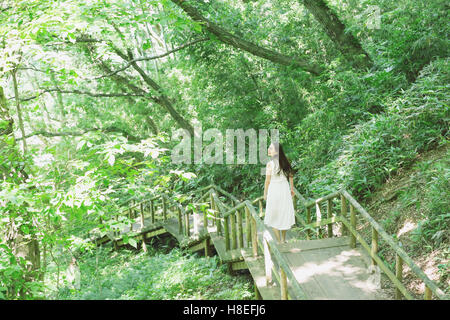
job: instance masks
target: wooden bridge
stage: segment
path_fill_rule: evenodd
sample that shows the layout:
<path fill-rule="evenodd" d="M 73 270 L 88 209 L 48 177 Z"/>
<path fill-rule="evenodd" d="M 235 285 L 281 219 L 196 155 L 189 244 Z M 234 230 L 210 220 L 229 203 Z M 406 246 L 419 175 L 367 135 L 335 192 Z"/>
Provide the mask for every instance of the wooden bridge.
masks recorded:
<path fill-rule="evenodd" d="M 216 253 L 222 263 L 227 264 L 229 271 L 248 269 L 254 281 L 256 298 L 263 299 L 389 299 L 374 276 L 382 270 L 395 287 L 395 299 L 418 299 L 402 283 L 404 265 L 425 285 L 423 299 L 449 299 L 447 295 L 431 281 L 403 250 L 347 191 L 341 190 L 318 199 L 307 201 L 295 190 L 294 206 L 296 213 L 296 226 L 287 232 L 287 243 L 281 245 L 276 241 L 272 230 L 263 224 L 264 209 L 261 197 L 252 201 L 239 199 L 215 185 L 210 185 L 180 199 L 163 194 L 129 205 L 125 211 L 114 216 L 111 232 L 94 232 L 90 239 L 98 245 L 111 241 L 115 248 L 129 244 L 132 238 L 146 251 L 145 242 L 158 235 L 169 234 L 176 238 L 180 246 L 194 252 L 202 250 L 208 256 Z M 396 253 L 395 270 L 379 257 L 379 243 Z M 322 207 L 326 204 L 326 212 Z"/>

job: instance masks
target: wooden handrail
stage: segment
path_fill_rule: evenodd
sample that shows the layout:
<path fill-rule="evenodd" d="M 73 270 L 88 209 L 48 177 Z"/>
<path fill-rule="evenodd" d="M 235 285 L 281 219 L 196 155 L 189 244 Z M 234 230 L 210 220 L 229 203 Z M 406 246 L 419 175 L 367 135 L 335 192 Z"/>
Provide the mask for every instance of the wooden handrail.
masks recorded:
<path fill-rule="evenodd" d="M 376 231 L 378 235 L 382 237 L 383 239 L 396 253 L 411 269 L 425 284 L 432 292 L 437 298 L 446 300 L 450 298 L 421 270 L 401 247 L 395 243 L 392 237 L 388 235 L 385 231 L 370 215 L 346 190 L 343 189 L 339 191 L 351 204 L 365 219 Z M 374 258 L 372 250 L 366 248 L 370 255 Z M 351 226 L 347 225 L 347 229 Z"/>
<path fill-rule="evenodd" d="M 449 299 L 449 295 L 445 294 L 414 262 L 408 255 L 394 240 L 345 189 L 333 192 L 323 197 L 308 201 L 294 188 L 295 198 L 299 199 L 301 205 L 306 212 L 307 222 L 303 219 L 301 215 L 296 212 L 296 217 L 304 227 L 313 228 L 328 225 L 328 236 L 332 236 L 331 223 L 341 222 L 350 234 L 350 246 L 354 247 L 357 241 L 365 248 L 374 263 L 379 265 L 396 287 L 396 297 L 400 294 L 409 299 L 414 299 L 401 282 L 403 263 L 407 264 L 415 275 L 425 284 L 425 298 L 430 299 L 433 294 L 440 299 Z M 210 196 L 211 203 L 218 209 L 214 221 L 220 232 L 222 222 L 226 240 L 226 250 L 230 250 L 231 246 L 228 222 L 231 216 L 232 246 L 237 249 L 237 242 L 243 247 L 242 230 L 242 215 L 239 210 L 245 209 L 251 215 L 252 223 L 247 226 L 247 230 L 251 230 L 254 223 L 257 230 L 262 232 L 264 241 L 268 244 L 278 264 L 283 271 L 285 276 L 289 279 L 296 296 L 301 299 L 305 299 L 305 296 L 289 267 L 287 262 L 279 250 L 269 229 L 265 226 L 253 205 L 257 203 L 261 206 L 262 196 L 251 201 L 247 200 L 241 201 L 235 196 L 216 185 L 212 184 L 192 192 L 198 194 L 207 191 L 197 199 L 201 201 Z M 163 198 L 163 212 L 166 203 L 170 203 L 178 209 L 180 215 L 187 217 L 187 213 L 181 204 L 165 194 L 161 194 L 131 205 L 118 213 L 122 214 L 139 206 L 141 213 L 141 221 L 143 217 L 143 205 L 149 202 L 153 205 L 153 201 L 159 198 Z M 377 254 L 379 236 L 396 252 L 396 274 L 393 273 Z M 372 245 L 367 244 L 356 228 L 356 213 L 360 214 L 369 224 L 372 229 Z M 317 211 L 319 205 L 327 200 L 327 218 L 311 223 L 310 218 L 310 210 L 315 204 Z M 341 213 L 333 217 L 331 211 L 331 199 L 341 196 Z M 219 198 L 218 192 L 232 201 L 232 206 L 225 205 Z M 253 235 L 247 234 L 247 243 L 255 241 Z M 348 209 L 347 200 L 350 207 L 350 216 L 348 221 L 347 213 Z M 234 218 L 233 214 L 237 215 L 238 226 L 236 227 Z M 180 229 L 182 229 L 182 221 L 179 217 Z M 129 203 L 137 198 L 130 198 Z M 205 215 L 203 221 L 208 221 Z M 236 233 L 237 228 L 239 232 L 239 237 Z"/>
<path fill-rule="evenodd" d="M 301 300 L 308 299 L 300 286 L 287 262 L 287 261 L 278 248 L 278 246 L 272 234 L 271 230 L 266 227 L 261 220 L 258 214 L 250 201 L 246 200 L 243 203 L 245 204 L 252 217 L 256 223 L 256 229 L 263 233 L 263 237 L 270 247 L 280 268 L 283 270 L 286 276 L 289 280 L 294 294 L 296 299 L 303 299 Z"/>
<path fill-rule="evenodd" d="M 307 208 L 309 208 L 315 205 L 315 204 L 319 204 L 323 202 L 334 198 L 339 196 L 341 192 L 337 191 L 326 196 L 310 201 L 307 202 L 303 205 Z"/>
<path fill-rule="evenodd" d="M 236 197 L 230 193 L 224 190 L 218 186 L 217 185 L 213 185 L 213 188 L 218 191 L 224 195 L 228 197 L 232 200 L 236 202 L 240 202 L 240 200 Z"/>

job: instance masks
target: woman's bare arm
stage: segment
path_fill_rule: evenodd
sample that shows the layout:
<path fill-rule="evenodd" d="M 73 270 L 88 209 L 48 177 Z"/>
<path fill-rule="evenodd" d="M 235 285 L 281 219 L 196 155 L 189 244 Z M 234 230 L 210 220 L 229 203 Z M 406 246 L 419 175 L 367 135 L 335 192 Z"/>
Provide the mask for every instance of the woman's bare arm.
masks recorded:
<path fill-rule="evenodd" d="M 293 174 L 289 175 L 289 179 L 291 192 L 292 197 L 294 197 L 295 193 L 294 190 L 293 179 L 293 175 L 291 175 Z"/>
<path fill-rule="evenodd" d="M 271 172 L 270 161 L 266 166 L 266 176 L 264 190 L 264 200 L 267 200 L 267 197 L 268 187 L 270 183 L 271 177 Z"/>

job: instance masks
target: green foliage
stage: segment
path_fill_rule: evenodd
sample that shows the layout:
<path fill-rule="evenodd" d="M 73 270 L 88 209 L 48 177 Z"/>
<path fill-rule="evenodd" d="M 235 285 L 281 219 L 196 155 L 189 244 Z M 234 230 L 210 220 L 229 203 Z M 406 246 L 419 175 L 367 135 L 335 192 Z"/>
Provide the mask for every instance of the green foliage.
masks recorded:
<path fill-rule="evenodd" d="M 40 280 L 29 281 L 29 266 L 13 254 L 14 239 L 4 237 L 14 227 L 29 239 L 37 240 L 40 248 L 62 256 L 92 249 L 86 238 L 90 231 L 104 233 L 131 222 L 125 217 L 117 222 L 112 218 L 132 198 L 138 200 L 164 191 L 189 206 L 182 193 L 213 183 L 240 197 L 252 198 L 262 195 L 264 178 L 260 173 L 262 165 L 172 165 L 169 154 L 175 143 L 169 139 L 177 123 L 161 105 L 160 95 L 165 94 L 176 111 L 189 122 L 197 119 L 205 129 L 279 129 L 282 145 L 297 172 L 295 186 L 307 197 L 318 197 L 344 186 L 360 199 L 365 198 L 401 169 L 410 166 L 421 153 L 448 142 L 449 112 L 449 42 L 448 5 L 446 1 L 402 0 L 326 1 L 346 26 L 346 31 L 356 36 L 373 61 L 373 67 L 367 70 L 353 69 L 300 0 L 244 1 L 240 0 L 191 2 L 203 15 L 236 36 L 267 48 L 322 66 L 326 71 L 317 77 L 295 68 L 278 65 L 223 43 L 191 19 L 171 1 L 116 0 L 112 1 L 16 1 L 0 10 L 0 99 L 0 298 L 17 299 L 22 288 L 22 298 L 39 297 L 42 293 Z M 144 259 L 135 265 L 145 269 L 149 277 L 131 269 L 126 277 L 159 281 L 169 287 L 160 297 L 149 283 L 138 290 L 116 278 L 117 292 L 101 292 L 99 279 L 84 293 L 67 293 L 67 297 L 131 297 L 168 298 L 193 297 L 196 287 L 189 278 L 209 288 L 210 283 L 190 272 L 187 265 L 205 276 L 199 265 L 204 264 L 212 271 L 218 264 L 207 259 L 198 265 L 175 251 L 166 258 L 157 254 L 153 258 L 167 269 L 177 266 L 173 271 L 181 277 L 183 272 L 191 277 L 171 283 L 160 266 L 154 274 L 144 266 Z M 415 204 L 425 209 L 422 221 L 414 232 L 417 241 L 436 245 L 448 241 L 448 170 L 444 167 L 425 167 L 426 198 L 416 202 L 417 195 L 410 191 L 401 195 L 406 207 Z M 162 88 L 158 92 L 144 85 L 140 74 L 119 57 L 114 49 L 119 48 L 137 58 L 161 54 L 201 37 L 211 38 L 158 59 L 137 62 L 143 71 Z M 26 134 L 41 133 L 27 138 L 28 154 L 22 154 L 17 112 L 10 74 L 16 68 Z M 380 28 L 368 29 L 367 9 L 375 5 L 380 9 Z M 201 292 L 201 297 L 248 297 L 238 290 L 220 294 L 211 288 Z M 386 228 L 393 227 L 399 212 L 394 212 L 384 220 Z M 142 94 L 138 97 L 103 97 L 109 93 Z M 42 270 L 49 263 L 65 263 L 63 258 L 46 257 Z M 124 261 L 118 258 L 116 269 L 125 272 Z M 84 265 L 90 274 L 91 256 Z M 126 242 L 133 246 L 138 245 L 129 237 Z M 104 264 L 117 263 L 104 257 Z M 155 125 L 161 134 L 154 135 Z M 106 74 L 120 69 L 114 76 Z"/>
<path fill-rule="evenodd" d="M 433 164 L 426 163 L 420 168 L 421 180 L 421 187 L 425 189 L 425 195 L 421 202 L 425 210 L 417 227 L 412 233 L 412 239 L 419 245 L 423 242 L 432 244 L 438 247 L 441 243 L 445 243 L 450 240 L 448 230 L 450 230 L 450 214 L 448 210 L 450 207 L 450 179 L 449 152 L 447 152 L 447 158 Z"/>
<path fill-rule="evenodd" d="M 355 125 L 343 139 L 340 149 L 335 153 L 332 161 L 314 173 L 310 185 L 310 191 L 321 195 L 331 189 L 335 190 L 343 186 L 358 196 L 367 196 L 390 176 L 396 173 L 399 168 L 409 166 L 418 154 L 432 148 L 440 143 L 444 143 L 448 136 L 449 110 L 448 102 L 449 98 L 447 85 L 449 78 L 448 60 L 439 60 L 426 68 L 416 83 L 400 98 L 394 101 L 388 107 L 385 113 L 375 115 L 368 121 Z"/>
<path fill-rule="evenodd" d="M 219 267 L 218 257 L 208 258 L 184 252 L 179 249 L 173 249 L 169 252 L 157 251 L 150 247 L 150 254 L 145 254 L 124 250 L 114 252 L 107 248 L 100 248 L 82 256 L 79 261 L 81 276 L 81 289 L 77 290 L 64 286 L 58 291 L 53 291 L 51 295 L 55 299 L 88 300 L 103 300 L 114 299 L 137 300 L 148 299 L 152 300 L 171 299 L 251 299 L 253 295 L 250 283 L 244 276 L 231 276 L 227 274 L 225 266 Z M 55 288 L 55 280 L 56 276 L 54 266 L 48 278 L 48 284 L 51 288 Z"/>

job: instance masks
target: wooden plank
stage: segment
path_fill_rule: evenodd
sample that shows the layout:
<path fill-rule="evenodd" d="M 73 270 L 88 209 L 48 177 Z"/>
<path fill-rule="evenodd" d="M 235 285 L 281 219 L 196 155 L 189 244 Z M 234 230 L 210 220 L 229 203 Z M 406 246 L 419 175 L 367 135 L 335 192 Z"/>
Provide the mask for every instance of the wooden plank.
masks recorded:
<path fill-rule="evenodd" d="M 323 289 L 317 281 L 315 277 L 311 277 L 306 280 L 304 280 L 298 277 L 299 269 L 302 266 L 308 263 L 303 257 L 302 255 L 296 254 L 284 254 L 289 266 L 294 274 L 307 299 L 326 299 L 326 295 L 324 294 Z"/>
<path fill-rule="evenodd" d="M 267 286 L 265 276 L 264 263 L 263 258 L 254 257 L 251 249 L 247 248 L 245 249 L 241 249 L 241 253 L 248 268 L 254 280 L 255 285 L 258 289 L 259 293 L 264 300 L 280 300 L 281 298 L 279 287 L 271 286 Z"/>
<path fill-rule="evenodd" d="M 195 252 L 206 249 L 205 248 L 204 239 L 203 241 L 195 243 L 187 243 L 186 246 L 188 247 L 189 251 L 194 252 Z"/>
<path fill-rule="evenodd" d="M 146 239 L 163 234 L 167 233 L 167 232 L 164 228 L 160 228 L 160 229 L 148 231 L 145 232 L 145 235 Z"/>
<path fill-rule="evenodd" d="M 240 261 L 231 262 L 231 269 L 234 271 L 246 269 L 248 269 L 247 265 L 244 260 Z"/>
<path fill-rule="evenodd" d="M 271 231 L 269 231 L 261 220 L 258 216 L 254 208 L 248 200 L 243 201 L 249 209 L 252 216 L 255 220 L 257 224 L 257 229 L 263 232 L 263 236 L 267 241 L 270 247 L 270 249 L 275 259 L 281 268 L 283 268 L 290 283 L 293 294 L 290 295 L 295 299 L 304 299 L 306 298 L 301 288 L 297 282 L 294 275 L 288 266 L 286 261 L 282 254 L 279 250 L 278 246 L 275 241 Z"/>
<path fill-rule="evenodd" d="M 294 273 L 300 285 L 311 299 L 335 299 L 344 300 L 348 299 L 352 300 L 361 299 L 367 300 L 380 299 L 381 297 L 371 285 L 368 279 L 369 275 L 367 269 L 370 260 L 363 256 L 362 250 L 352 249 L 347 246 L 343 246 L 308 250 L 297 253 L 289 253 L 285 254 Z"/>
<path fill-rule="evenodd" d="M 180 244 L 185 238 L 186 238 L 184 234 L 180 233 L 179 234 L 179 230 L 178 221 L 174 219 L 168 219 L 170 220 L 166 220 L 163 225 L 165 230 L 175 237 Z"/>
<path fill-rule="evenodd" d="M 230 250 L 227 251 L 225 248 L 225 238 L 221 236 L 220 236 L 215 232 L 211 233 L 210 234 L 211 240 L 218 254 L 220 259 L 223 263 L 230 262 L 238 261 L 243 259 L 240 249 Z"/>
<path fill-rule="evenodd" d="M 349 237 L 337 237 L 335 238 L 330 238 L 310 240 L 298 240 L 293 242 L 289 242 L 284 244 L 279 244 L 279 248 L 282 253 L 290 252 L 292 253 L 296 253 L 309 250 L 314 250 L 322 248 L 336 247 L 343 246 L 348 246 L 349 241 Z"/>
<path fill-rule="evenodd" d="M 318 228 L 319 227 L 327 225 L 331 225 L 331 224 L 336 222 L 340 222 L 340 218 L 337 216 L 334 217 L 323 219 L 322 220 L 318 222 L 318 221 L 305 225 L 304 227 Z"/>

